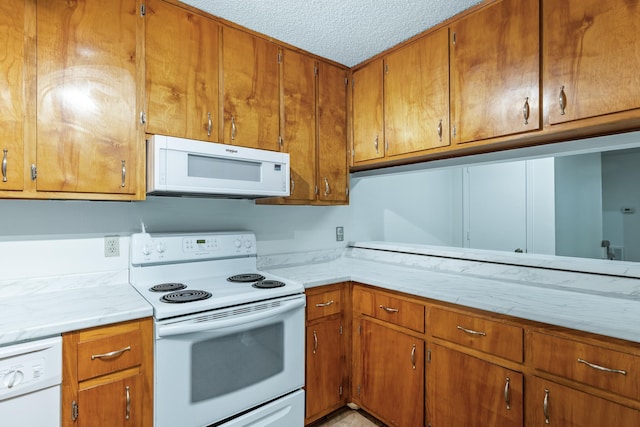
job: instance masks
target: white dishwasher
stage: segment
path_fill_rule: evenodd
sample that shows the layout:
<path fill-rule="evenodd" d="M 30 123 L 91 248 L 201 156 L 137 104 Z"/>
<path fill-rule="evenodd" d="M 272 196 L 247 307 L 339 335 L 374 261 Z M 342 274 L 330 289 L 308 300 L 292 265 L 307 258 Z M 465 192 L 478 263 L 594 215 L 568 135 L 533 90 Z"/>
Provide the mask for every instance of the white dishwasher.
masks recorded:
<path fill-rule="evenodd" d="M 60 389 L 62 365 L 62 343 L 61 336 L 0 347 L 0 427 L 60 427 Z"/>

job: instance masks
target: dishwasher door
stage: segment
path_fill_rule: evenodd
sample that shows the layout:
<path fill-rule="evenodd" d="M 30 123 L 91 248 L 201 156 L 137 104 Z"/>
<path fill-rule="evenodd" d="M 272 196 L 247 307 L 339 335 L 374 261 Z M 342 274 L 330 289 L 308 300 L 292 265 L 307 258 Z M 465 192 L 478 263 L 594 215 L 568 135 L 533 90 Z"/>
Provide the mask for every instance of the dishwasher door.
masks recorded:
<path fill-rule="evenodd" d="M 35 341 L 0 347 L 0 426 L 5 427 L 60 427 L 60 389 L 62 365 L 62 342 L 61 337 L 55 337 Z"/>

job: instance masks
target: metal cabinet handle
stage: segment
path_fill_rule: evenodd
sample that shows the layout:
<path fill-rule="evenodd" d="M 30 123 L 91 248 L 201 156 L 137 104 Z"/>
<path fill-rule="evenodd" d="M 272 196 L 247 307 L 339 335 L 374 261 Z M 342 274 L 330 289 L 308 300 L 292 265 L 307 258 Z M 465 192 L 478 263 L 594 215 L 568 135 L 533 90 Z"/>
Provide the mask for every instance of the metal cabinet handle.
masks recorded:
<path fill-rule="evenodd" d="M 31 164 L 31 168 L 30 166 L 31 172 L 31 180 L 34 181 L 37 179 L 37 168 L 35 164 Z"/>
<path fill-rule="evenodd" d="M 130 386 L 126 386 L 125 389 L 126 406 L 125 419 L 128 420 L 130 419 L 131 406 L 130 391 Z"/>
<path fill-rule="evenodd" d="M 529 101 L 529 97 L 527 97 L 526 96 L 525 101 L 523 108 L 524 124 L 524 125 L 528 125 L 528 120 L 530 116 L 530 110 Z"/>
<path fill-rule="evenodd" d="M 212 127 L 212 121 L 211 112 L 209 112 L 207 113 L 208 117 L 207 132 L 207 136 L 211 137 Z"/>
<path fill-rule="evenodd" d="M 324 177 L 325 187 L 324 196 L 329 196 L 327 195 L 331 194 L 331 188 L 327 177 Z"/>
<path fill-rule="evenodd" d="M 331 305 L 334 304 L 334 300 L 331 300 L 325 303 L 319 303 L 315 304 L 315 306 L 320 308 L 321 307 L 326 307 Z"/>
<path fill-rule="evenodd" d="M 509 410 L 511 409 L 510 402 L 510 379 L 508 376 L 506 379 L 504 391 L 504 398 L 506 406 L 506 409 Z"/>
<path fill-rule="evenodd" d="M 313 333 L 314 341 L 313 354 L 316 354 L 318 347 L 318 339 L 316 331 L 314 329 Z"/>
<path fill-rule="evenodd" d="M 392 308 L 381 305 L 379 305 L 379 307 L 387 312 L 392 313 L 398 313 L 399 311 L 399 309 Z"/>
<path fill-rule="evenodd" d="M 561 115 L 565 115 L 565 111 L 567 104 L 567 100 L 566 95 L 564 91 L 565 86 L 562 86 L 559 95 L 559 104 L 561 111 Z"/>
<path fill-rule="evenodd" d="M 2 172 L 2 180 L 3 182 L 7 182 L 7 161 L 8 149 L 3 149 L 3 153 L 2 168 L 1 166 Z"/>
<path fill-rule="evenodd" d="M 376 135 L 374 142 L 375 150 L 376 150 L 376 154 L 379 154 L 379 135 Z"/>
<path fill-rule="evenodd" d="M 235 140 L 237 129 L 234 116 L 232 116 L 231 119 L 231 139 L 232 141 Z"/>
<path fill-rule="evenodd" d="M 627 375 L 627 371 L 618 369 L 614 369 L 605 367 L 595 364 L 589 362 L 583 359 L 579 358 L 578 357 L 577 362 L 580 363 L 584 364 L 594 369 L 605 372 L 620 374 L 625 376 Z"/>
<path fill-rule="evenodd" d="M 413 344 L 412 347 L 411 353 L 411 357 L 412 369 L 415 370 L 416 368 L 415 358 L 416 352 L 416 344 Z"/>
<path fill-rule="evenodd" d="M 472 330 L 463 327 L 459 325 L 458 324 L 457 329 L 468 334 L 473 335 L 481 336 L 485 336 L 487 335 L 486 332 Z"/>
<path fill-rule="evenodd" d="M 121 187 L 125 187 L 126 179 L 126 162 L 127 161 L 123 160 L 121 162 Z"/>
<path fill-rule="evenodd" d="M 91 360 L 94 360 L 100 358 L 110 358 L 119 356 L 122 354 L 127 351 L 131 351 L 131 346 L 128 346 L 122 349 L 102 354 L 99 354 L 91 355 Z"/>
<path fill-rule="evenodd" d="M 543 412 L 545 419 L 545 424 L 550 424 L 549 411 L 549 393 L 550 393 L 549 389 L 545 389 L 545 394 L 543 402 Z"/>
<path fill-rule="evenodd" d="M 291 179 L 291 185 L 290 192 L 291 194 L 294 193 L 295 187 L 295 181 L 292 177 Z"/>
<path fill-rule="evenodd" d="M 442 123 L 442 119 L 440 119 L 439 122 L 437 129 L 437 133 L 439 138 L 439 141 L 442 142 L 443 128 Z"/>

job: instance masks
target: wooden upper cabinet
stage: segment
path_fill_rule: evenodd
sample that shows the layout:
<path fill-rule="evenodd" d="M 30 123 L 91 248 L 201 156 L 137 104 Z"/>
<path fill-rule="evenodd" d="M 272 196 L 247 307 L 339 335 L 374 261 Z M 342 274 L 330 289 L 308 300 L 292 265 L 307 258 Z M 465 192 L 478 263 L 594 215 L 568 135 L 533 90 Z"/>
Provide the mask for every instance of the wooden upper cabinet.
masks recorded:
<path fill-rule="evenodd" d="M 422 151 L 427 149 L 449 145 L 449 101 L 448 28 L 444 28 L 410 44 L 388 55 L 385 60 L 384 73 L 384 106 L 386 155 L 391 156 Z"/>
<path fill-rule="evenodd" d="M 219 26 L 215 21 L 160 0 L 148 0 L 145 19 L 147 120 L 146 129 L 148 133 L 174 136 L 200 140 L 217 141 L 219 136 L 218 98 L 219 36 Z"/>
<path fill-rule="evenodd" d="M 0 97 L 0 161 L 2 165 L 0 177 L 0 190 L 22 190 L 24 186 L 24 110 L 25 106 L 24 91 L 24 79 L 25 43 L 24 39 L 25 27 L 25 2 L 21 0 L 0 1 L 0 39 L 2 39 L 2 53 L 0 57 L 0 86 L 2 95 Z"/>
<path fill-rule="evenodd" d="M 315 86 L 315 62 L 312 57 L 286 49 L 283 52 L 283 93 L 284 97 L 283 116 L 284 137 L 283 142 L 284 151 L 290 154 L 291 182 L 291 196 L 287 199 L 309 201 L 315 199 L 316 146 L 316 118 L 315 109 L 316 103 Z"/>
<path fill-rule="evenodd" d="M 322 62 L 318 62 L 318 99 L 317 112 L 318 128 L 317 151 L 318 155 L 317 170 L 318 202 L 345 203 L 349 200 L 347 194 L 348 180 L 347 149 L 347 128 L 346 105 L 347 75 L 344 69 Z"/>
<path fill-rule="evenodd" d="M 594 0 L 543 0 L 543 76 L 545 109 L 548 109 L 548 122 L 553 124 L 640 108 L 640 40 L 637 36 L 640 32 L 640 5 L 637 1 L 621 0 L 602 1 Z"/>
<path fill-rule="evenodd" d="M 223 85 L 224 101 L 222 142 L 235 145 L 279 151 L 279 69 L 277 45 L 239 30 L 225 26 L 222 31 L 223 61 Z"/>
<path fill-rule="evenodd" d="M 383 98 L 383 59 L 378 59 L 357 70 L 353 74 L 352 96 L 353 112 L 353 163 L 381 158 L 385 156 L 384 143 Z"/>
<path fill-rule="evenodd" d="M 104 2 L 87 1 L 37 0 L 37 191 L 51 191 L 135 194 L 144 183 L 138 181 L 144 145 L 138 133 L 136 70 L 138 58 L 136 31 L 139 14 L 137 2 L 126 0 Z"/>
<path fill-rule="evenodd" d="M 540 129 L 539 72 L 540 55 L 539 30 L 539 0 L 502 0 L 491 4 L 451 24 L 450 62 L 451 66 L 451 138 L 453 143 L 464 143 L 536 130 Z"/>

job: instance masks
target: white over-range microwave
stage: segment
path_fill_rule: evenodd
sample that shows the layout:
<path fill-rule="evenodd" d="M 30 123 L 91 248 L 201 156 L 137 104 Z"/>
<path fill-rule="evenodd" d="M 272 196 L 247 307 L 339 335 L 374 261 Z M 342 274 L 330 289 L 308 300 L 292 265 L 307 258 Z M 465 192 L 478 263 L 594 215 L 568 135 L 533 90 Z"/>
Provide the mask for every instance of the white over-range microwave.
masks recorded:
<path fill-rule="evenodd" d="M 147 193 L 153 195 L 191 195 L 234 198 L 256 198 L 290 196 L 290 165 L 289 154 L 265 150 L 158 135 L 154 135 L 147 140 Z"/>

